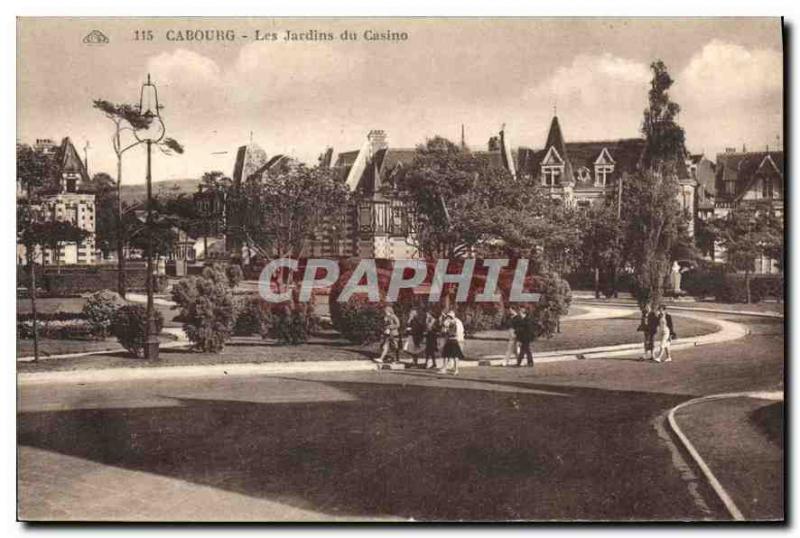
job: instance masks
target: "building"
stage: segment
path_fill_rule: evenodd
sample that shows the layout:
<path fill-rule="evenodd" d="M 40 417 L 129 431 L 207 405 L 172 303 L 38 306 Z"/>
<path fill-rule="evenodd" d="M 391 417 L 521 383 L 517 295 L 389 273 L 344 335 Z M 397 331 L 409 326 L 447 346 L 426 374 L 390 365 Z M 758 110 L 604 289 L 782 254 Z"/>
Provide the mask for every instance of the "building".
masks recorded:
<path fill-rule="evenodd" d="M 713 217 L 716 194 L 716 165 L 702 153 L 698 154 L 691 154 L 686 161 L 686 166 L 690 176 L 697 182 L 695 201 L 696 213 L 698 219 L 703 220 L 707 220 Z"/>
<path fill-rule="evenodd" d="M 744 151 L 739 152 L 729 147 L 725 152 L 717 155 L 715 183 L 716 195 L 714 205 L 714 218 L 720 218 L 725 216 L 734 208 L 742 204 L 767 203 L 777 216 L 783 217 L 785 200 L 784 157 L 783 151 L 775 151 L 751 152 Z M 768 274 L 781 272 L 777 261 L 765 258 L 754 261 L 754 272 Z M 724 259 L 724 251 L 717 246 L 715 250 L 715 258 Z"/>
<path fill-rule="evenodd" d="M 95 263 L 95 231 L 96 227 L 95 196 L 85 165 L 69 137 L 65 137 L 59 146 L 48 139 L 38 139 L 33 149 L 47 161 L 46 170 L 47 176 L 36 196 L 41 200 L 38 208 L 39 218 L 46 220 L 67 221 L 90 233 L 82 242 L 64 242 L 56 250 L 44 248 L 40 259 L 45 265 L 64 264 L 91 265 Z M 25 247 L 18 246 L 18 263 L 25 264 Z"/>
<path fill-rule="evenodd" d="M 517 151 L 517 173 L 535 178 L 549 194 L 577 207 L 587 207 L 606 197 L 610 190 L 618 192 L 621 181 L 624 197 L 624 182 L 626 175 L 634 173 L 640 166 L 646 143 L 643 138 L 616 139 L 580 142 L 566 142 L 557 116 L 553 116 L 544 148 L 539 150 L 522 147 Z M 693 234 L 694 226 L 696 181 L 682 162 L 677 171 L 677 177 L 680 187 L 678 198 L 689 224 L 689 233 Z"/>
<path fill-rule="evenodd" d="M 518 172 L 537 179 L 542 187 L 555 197 L 561 198 L 568 204 L 586 207 L 605 197 L 607 190 L 618 188 L 620 178 L 635 171 L 639 165 L 645 146 L 644 139 L 639 138 L 566 143 L 557 116 L 553 116 L 544 148 L 539 151 L 521 147 L 518 151 Z"/>
<path fill-rule="evenodd" d="M 325 235 L 314 239 L 311 254 L 323 256 L 351 256 L 369 258 L 405 259 L 419 257 L 411 232 L 409 216 L 404 204 L 393 195 L 393 181 L 399 171 L 414 160 L 416 150 L 412 148 L 393 148 L 389 146 L 386 133 L 381 130 L 370 130 L 362 147 L 358 150 L 343 152 L 338 155 L 333 167 L 353 194 L 352 206 L 344 209 L 333 229 L 329 226 Z"/>

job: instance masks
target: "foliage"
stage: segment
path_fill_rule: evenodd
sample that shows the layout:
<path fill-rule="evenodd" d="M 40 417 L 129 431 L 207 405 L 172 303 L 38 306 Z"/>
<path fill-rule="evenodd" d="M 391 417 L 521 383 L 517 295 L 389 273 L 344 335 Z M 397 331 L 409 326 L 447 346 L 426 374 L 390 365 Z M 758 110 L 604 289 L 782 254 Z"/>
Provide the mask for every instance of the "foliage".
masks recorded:
<path fill-rule="evenodd" d="M 190 340 L 198 350 L 206 352 L 220 352 L 233 331 L 236 311 L 232 292 L 229 287 L 227 277 L 219 266 L 204 268 L 202 276 L 193 276 L 180 280 L 172 289 L 172 297 L 180 311 L 180 317 L 183 322 L 183 328 Z"/>
<path fill-rule="evenodd" d="M 226 275 L 228 279 L 229 287 L 233 289 L 241 283 L 244 277 L 243 271 L 240 265 L 236 264 L 229 264 L 225 269 Z"/>
<path fill-rule="evenodd" d="M 39 320 L 37 315 L 38 337 L 43 338 L 66 340 L 94 340 L 101 339 L 107 336 L 107 328 L 101 327 L 86 319 L 52 319 L 47 316 Z M 28 339 L 33 338 L 33 319 L 17 319 L 17 339 Z"/>
<path fill-rule="evenodd" d="M 391 178 L 398 194 L 409 210 L 417 246 L 426 258 L 458 258 L 470 253 L 488 257 L 495 254 L 538 259 L 562 265 L 571 258 L 577 244 L 578 232 L 569 213 L 560 202 L 549 198 L 529 176 L 515 178 L 505 169 L 438 136 L 417 147 L 414 161 Z"/>
<path fill-rule="evenodd" d="M 381 304 L 352 300 L 344 303 L 331 302 L 331 318 L 334 329 L 349 341 L 359 344 L 374 342 L 380 339 L 383 331 L 383 308 Z"/>
<path fill-rule="evenodd" d="M 123 347 L 137 357 L 141 356 L 145 342 L 147 326 L 147 315 L 146 308 L 142 305 L 136 304 L 130 305 L 130 304 L 121 307 L 117 310 L 111 324 L 111 332 L 118 340 Z M 163 326 L 163 316 L 158 310 L 154 310 L 157 331 L 159 334 Z"/>
<path fill-rule="evenodd" d="M 116 311 L 127 303 L 116 293 L 109 290 L 100 290 L 88 296 L 83 308 L 82 313 L 89 322 L 96 327 L 102 334 L 106 334 L 109 330 Z"/>
<path fill-rule="evenodd" d="M 337 180 L 334 170 L 317 167 L 311 168 L 301 165 L 272 168 L 261 178 L 249 178 L 241 187 L 230 194 L 231 204 L 241 216 L 239 227 L 229 229 L 233 234 L 238 236 L 258 254 L 268 259 L 283 257 L 300 257 L 309 237 L 332 215 L 338 214 L 345 207 L 348 196 L 347 186 Z"/>
<path fill-rule="evenodd" d="M 754 203 L 743 203 L 732 209 L 726 216 L 715 219 L 709 223 L 709 229 L 715 240 L 725 251 L 726 262 L 735 269 L 745 272 L 745 293 L 750 303 L 750 274 L 753 270 L 754 260 L 762 256 L 780 256 L 783 251 L 783 225 L 780 218 L 775 215 L 769 205 L 762 205 Z"/>
<path fill-rule="evenodd" d="M 642 131 L 647 140 L 641 168 L 624 178 L 621 214 L 623 257 L 634 268 L 635 294 L 640 307 L 649 301 L 654 305 L 660 302 L 663 292 L 663 283 L 671 265 L 671 255 L 676 245 L 683 243 L 681 229 L 686 223 L 677 199 L 679 186 L 676 175 L 686 155 L 683 129 L 675 122 L 681 108 L 670 99 L 668 91 L 673 82 L 663 62 L 659 60 L 651 65 L 653 76 L 649 93 L 649 106 L 644 112 Z"/>
<path fill-rule="evenodd" d="M 272 314 L 273 324 L 268 334 L 282 343 L 297 345 L 305 342 L 310 334 L 316 329 L 318 321 L 313 312 L 313 303 L 301 303 L 297 301 L 279 303 L 272 306 Z"/>
<path fill-rule="evenodd" d="M 252 296 L 238 300 L 236 310 L 237 313 L 234 325 L 233 334 L 237 336 L 249 336 L 255 334 L 267 336 L 272 324 L 272 314 L 270 306 L 265 300 L 258 296 Z"/>
<path fill-rule="evenodd" d="M 531 309 L 531 316 L 534 326 L 535 333 L 537 338 L 551 338 L 558 330 L 560 317 L 568 313 L 571 302 L 571 292 L 568 283 L 555 274 L 547 274 L 543 279 L 543 284 L 541 288 L 541 297 L 535 307 Z"/>
<path fill-rule="evenodd" d="M 683 128 L 677 123 L 676 119 L 681 109 L 679 105 L 671 100 L 669 90 L 674 82 L 663 61 L 657 60 L 650 65 L 653 76 L 648 94 L 649 104 L 643 115 L 642 132 L 646 140 L 646 144 L 643 162 L 645 168 L 659 170 L 666 174 L 674 174 L 677 170 L 676 166 L 683 161 L 686 154 L 685 143 L 685 134 Z"/>

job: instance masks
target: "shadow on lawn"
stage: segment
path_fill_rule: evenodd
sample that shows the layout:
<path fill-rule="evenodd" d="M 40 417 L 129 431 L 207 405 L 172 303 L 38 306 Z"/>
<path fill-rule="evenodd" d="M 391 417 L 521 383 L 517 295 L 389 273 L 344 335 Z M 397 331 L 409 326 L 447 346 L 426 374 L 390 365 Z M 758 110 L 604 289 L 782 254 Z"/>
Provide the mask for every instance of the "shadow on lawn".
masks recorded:
<path fill-rule="evenodd" d="M 332 514 L 375 517 L 396 516 L 424 520 L 483 519 L 604 519 L 700 517 L 671 463 L 669 450 L 658 440 L 649 419 L 681 400 L 682 396 L 611 391 L 559 386 L 570 398 L 515 392 L 419 386 L 411 383 L 324 382 L 328 386 L 354 395 L 355 401 L 287 403 L 265 403 L 179 398 L 179 407 L 104 409 L 20 413 L 18 424 L 18 444 L 92 460 L 107 465 L 148 472 Z M 474 379 L 481 382 L 527 388 L 554 388 L 546 384 Z"/>

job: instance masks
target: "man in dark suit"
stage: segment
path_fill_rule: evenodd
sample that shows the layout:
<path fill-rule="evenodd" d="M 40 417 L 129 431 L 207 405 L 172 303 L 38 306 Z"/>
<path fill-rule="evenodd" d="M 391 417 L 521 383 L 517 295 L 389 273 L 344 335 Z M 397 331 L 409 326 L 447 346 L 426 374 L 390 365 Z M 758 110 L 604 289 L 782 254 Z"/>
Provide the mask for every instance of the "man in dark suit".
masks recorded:
<path fill-rule="evenodd" d="M 653 358 L 654 346 L 654 340 L 658 325 L 658 320 L 657 316 L 652 310 L 650 305 L 646 304 L 642 312 L 641 321 L 637 331 L 643 332 L 644 338 L 644 354 L 639 360 L 648 360 Z"/>
<path fill-rule="evenodd" d="M 527 359 L 527 366 L 532 367 L 534 366 L 531 344 L 535 337 L 535 329 L 532 318 L 528 312 L 523 307 L 513 321 L 513 326 L 516 339 L 520 343 L 520 348 L 517 357 L 517 367 L 521 367 L 523 356 Z"/>

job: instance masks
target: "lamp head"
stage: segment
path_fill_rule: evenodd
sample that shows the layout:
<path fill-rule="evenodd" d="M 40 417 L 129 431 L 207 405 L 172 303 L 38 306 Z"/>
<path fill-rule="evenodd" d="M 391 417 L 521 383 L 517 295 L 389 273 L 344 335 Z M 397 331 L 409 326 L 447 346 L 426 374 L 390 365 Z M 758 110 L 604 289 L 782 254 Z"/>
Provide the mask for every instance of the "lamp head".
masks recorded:
<path fill-rule="evenodd" d="M 152 82 L 148 73 L 147 80 L 143 85 L 140 94 L 139 110 L 140 114 L 149 120 L 148 127 L 133 131 L 138 141 L 144 141 L 159 142 L 163 137 L 165 133 L 165 127 L 161 118 L 156 86 Z"/>

